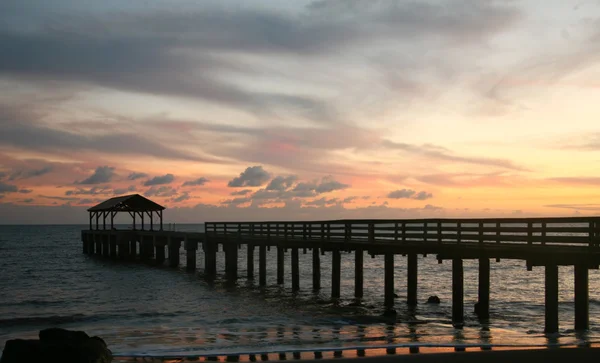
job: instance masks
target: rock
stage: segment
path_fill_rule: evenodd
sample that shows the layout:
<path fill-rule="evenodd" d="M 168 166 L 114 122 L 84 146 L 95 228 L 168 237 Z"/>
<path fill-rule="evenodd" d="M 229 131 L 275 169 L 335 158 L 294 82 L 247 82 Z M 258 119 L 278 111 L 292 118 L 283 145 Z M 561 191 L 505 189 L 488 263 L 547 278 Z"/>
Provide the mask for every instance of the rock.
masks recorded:
<path fill-rule="evenodd" d="M 41 331 L 39 334 L 41 340 L 10 340 L 6 342 L 0 363 L 48 362 L 93 363 L 108 363 L 112 361 L 112 353 L 107 347 L 106 343 L 99 337 L 89 337 L 86 333 L 79 331 L 71 331 L 54 328 Z"/>
<path fill-rule="evenodd" d="M 427 301 L 428 304 L 440 304 L 441 302 L 440 298 L 438 296 L 434 295 L 429 297 Z"/>

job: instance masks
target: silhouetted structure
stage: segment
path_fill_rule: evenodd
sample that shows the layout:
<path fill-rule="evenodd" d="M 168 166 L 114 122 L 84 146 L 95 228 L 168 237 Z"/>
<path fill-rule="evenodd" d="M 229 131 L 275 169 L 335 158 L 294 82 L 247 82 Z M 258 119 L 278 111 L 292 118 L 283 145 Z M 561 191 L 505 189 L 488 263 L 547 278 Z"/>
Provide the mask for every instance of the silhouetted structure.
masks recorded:
<path fill-rule="evenodd" d="M 155 212 L 160 220 L 160 230 L 163 230 L 163 213 L 164 207 L 138 194 L 111 198 L 89 209 L 89 224 L 90 230 L 93 230 L 93 221 L 95 217 L 96 230 L 100 230 L 100 225 L 99 221 L 101 217 L 103 221 L 103 229 L 106 230 L 106 221 L 108 216 L 110 216 L 110 230 L 114 229 L 114 219 L 118 212 L 128 212 L 132 218 L 133 226 L 133 230 L 136 230 L 136 216 L 139 215 L 141 222 L 141 229 L 144 230 L 144 225 L 145 215 L 148 215 L 150 222 L 150 230 L 154 230 L 153 216 Z"/>

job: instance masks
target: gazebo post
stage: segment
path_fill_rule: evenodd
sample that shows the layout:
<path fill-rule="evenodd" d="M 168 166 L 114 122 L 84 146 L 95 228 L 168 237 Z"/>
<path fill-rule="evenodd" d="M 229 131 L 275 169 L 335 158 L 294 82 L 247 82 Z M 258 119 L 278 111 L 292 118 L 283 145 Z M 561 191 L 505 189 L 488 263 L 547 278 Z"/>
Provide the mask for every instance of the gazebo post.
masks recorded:
<path fill-rule="evenodd" d="M 148 212 L 147 212 L 150 218 L 150 229 L 152 232 L 154 227 L 153 224 L 153 216 L 154 212 L 152 211 Z"/>
<path fill-rule="evenodd" d="M 114 217 L 115 217 L 117 212 L 110 211 L 112 212 L 110 212 L 111 216 L 111 230 L 115 229 L 114 228 Z"/>
<path fill-rule="evenodd" d="M 92 230 L 93 228 L 93 214 L 96 212 L 89 212 L 89 229 Z"/>
<path fill-rule="evenodd" d="M 96 217 L 95 215 L 96 219 L 95 217 L 96 221 L 96 230 L 99 230 L 99 220 L 100 216 L 99 212 L 96 212 Z"/>
<path fill-rule="evenodd" d="M 158 213 L 159 213 L 160 221 L 160 229 L 162 232 L 163 228 L 163 213 L 161 209 Z"/>
<path fill-rule="evenodd" d="M 105 211 L 102 212 L 103 222 L 103 230 L 106 230 L 106 224 L 107 212 Z"/>
<path fill-rule="evenodd" d="M 134 211 L 132 215 L 133 221 L 133 229 L 135 232 L 136 228 L 136 214 Z"/>
<path fill-rule="evenodd" d="M 144 214 L 143 212 L 139 212 L 141 219 L 141 230 L 144 230 L 145 226 L 144 228 Z"/>

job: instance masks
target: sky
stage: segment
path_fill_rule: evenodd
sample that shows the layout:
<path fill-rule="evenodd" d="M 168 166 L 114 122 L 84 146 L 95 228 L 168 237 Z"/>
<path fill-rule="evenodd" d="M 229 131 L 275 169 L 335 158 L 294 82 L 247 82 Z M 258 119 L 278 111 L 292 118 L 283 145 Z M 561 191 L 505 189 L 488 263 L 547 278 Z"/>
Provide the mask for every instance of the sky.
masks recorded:
<path fill-rule="evenodd" d="M 87 208 L 113 196 L 139 193 L 167 207 L 165 222 L 193 223 L 207 221 L 310 220 L 346 218 L 388 218 L 600 215 L 600 1 L 528 0 L 454 0 L 404 1 L 400 0 L 228 1 L 158 1 L 4 0 L 0 2 L 0 223 L 87 223 Z"/>

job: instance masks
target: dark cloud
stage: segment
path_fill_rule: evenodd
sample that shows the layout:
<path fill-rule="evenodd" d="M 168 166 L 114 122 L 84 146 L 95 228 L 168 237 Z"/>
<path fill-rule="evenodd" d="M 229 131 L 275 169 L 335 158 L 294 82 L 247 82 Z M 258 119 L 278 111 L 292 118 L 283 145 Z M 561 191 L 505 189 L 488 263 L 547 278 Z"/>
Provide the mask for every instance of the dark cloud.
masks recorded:
<path fill-rule="evenodd" d="M 76 201 L 80 198 L 72 197 L 66 197 L 54 196 L 38 195 L 38 197 L 46 199 L 62 201 L 66 201 L 68 202 L 72 201 Z"/>
<path fill-rule="evenodd" d="M 548 180 L 561 183 L 567 184 L 582 185 L 599 186 L 600 184 L 600 177 L 556 177 L 554 178 L 549 178 Z"/>
<path fill-rule="evenodd" d="M 77 184 L 84 185 L 97 184 L 106 183 L 112 181 L 115 175 L 115 168 L 107 166 L 102 166 L 97 168 L 93 174 L 88 178 L 81 181 L 74 182 Z"/>
<path fill-rule="evenodd" d="M 244 172 L 240 173 L 239 177 L 235 178 L 228 182 L 228 187 L 255 187 L 260 186 L 267 182 L 270 178 L 270 174 L 264 170 L 262 166 L 253 166 L 247 168 Z"/>
<path fill-rule="evenodd" d="M 20 188 L 19 193 L 24 194 L 28 194 L 33 192 L 33 190 L 31 189 L 21 189 Z"/>
<path fill-rule="evenodd" d="M 188 200 L 192 198 L 189 194 L 189 192 L 183 192 L 183 193 L 176 197 L 171 199 L 172 202 L 177 203 L 182 202 Z"/>
<path fill-rule="evenodd" d="M 340 204 L 340 200 L 338 198 L 334 198 L 328 199 L 324 197 L 322 197 L 322 198 L 309 201 L 304 203 L 305 206 L 310 206 L 321 207 L 333 205 Z"/>
<path fill-rule="evenodd" d="M 135 180 L 148 177 L 148 174 L 141 172 L 133 172 L 128 176 L 128 180 Z"/>
<path fill-rule="evenodd" d="M 204 177 L 200 177 L 200 178 L 190 181 L 188 181 L 184 182 L 183 186 L 200 186 L 205 185 L 205 184 L 210 181 L 208 179 Z"/>
<path fill-rule="evenodd" d="M 528 170 L 511 162 L 513 161 L 502 159 L 479 157 L 467 157 L 455 155 L 445 148 L 433 145 L 427 144 L 419 146 L 410 144 L 393 142 L 388 140 L 383 140 L 381 144 L 384 148 L 399 150 L 439 160 L 444 160 L 454 162 L 459 162 L 478 165 L 497 167 L 519 171 L 525 171 Z"/>
<path fill-rule="evenodd" d="M 231 192 L 230 195 L 235 196 L 240 196 L 245 195 L 253 191 L 250 189 L 242 189 L 244 190 L 235 191 Z"/>
<path fill-rule="evenodd" d="M 396 190 L 388 193 L 387 197 L 393 199 L 406 199 L 425 200 L 433 197 L 432 194 L 425 191 L 417 192 L 411 189 L 402 189 Z"/>
<path fill-rule="evenodd" d="M 0 193 L 7 193 L 16 192 L 20 189 L 17 186 L 0 182 Z"/>
<path fill-rule="evenodd" d="M 267 185 L 266 190 L 271 190 L 284 191 L 290 188 L 297 181 L 298 177 L 294 175 L 289 175 L 291 176 L 278 176 L 272 179 L 270 183 Z"/>
<path fill-rule="evenodd" d="M 51 166 L 47 166 L 40 169 L 26 170 L 19 170 L 14 172 L 10 174 L 9 180 L 15 180 L 31 178 L 41 176 L 51 172 L 54 168 Z"/>
<path fill-rule="evenodd" d="M 323 178 L 320 183 L 316 186 L 315 190 L 317 194 L 327 193 L 330 192 L 338 190 L 342 190 L 347 188 L 351 186 L 347 184 L 344 184 L 333 179 L 333 177 L 329 176 Z"/>
<path fill-rule="evenodd" d="M 144 193 L 145 196 L 150 197 L 172 197 L 178 194 L 178 190 L 169 186 L 161 186 L 159 187 L 153 186 L 145 192 Z"/>
<path fill-rule="evenodd" d="M 22 204 L 23 203 L 29 204 L 34 202 L 34 199 L 30 198 L 29 198 L 22 200 Z"/>
<path fill-rule="evenodd" d="M 136 191 L 136 187 L 133 185 L 132 185 L 127 188 L 121 188 L 115 189 L 111 192 L 115 195 L 122 195 L 130 193 Z"/>
<path fill-rule="evenodd" d="M 0 127 L 2 131 L 0 135 L 0 146 L 9 146 L 30 151 L 49 152 L 69 154 L 74 153 L 89 152 L 122 155 L 135 155 L 152 156 L 167 159 L 173 159 L 212 162 L 215 160 L 195 156 L 166 147 L 155 141 L 151 141 L 135 133 L 109 132 L 98 135 L 89 135 L 67 131 L 49 127 L 40 121 L 40 114 L 29 111 L 38 105 L 14 105 L 0 104 Z"/>
<path fill-rule="evenodd" d="M 168 184 L 173 182 L 175 178 L 173 174 L 167 174 L 163 176 L 158 176 L 148 180 L 144 183 L 144 186 L 150 186 Z"/>
<path fill-rule="evenodd" d="M 92 187 L 94 188 L 87 189 L 83 188 L 79 188 L 75 190 L 69 190 L 65 192 L 66 197 L 67 196 L 84 195 L 106 195 L 113 194 L 113 191 L 108 187 Z"/>

